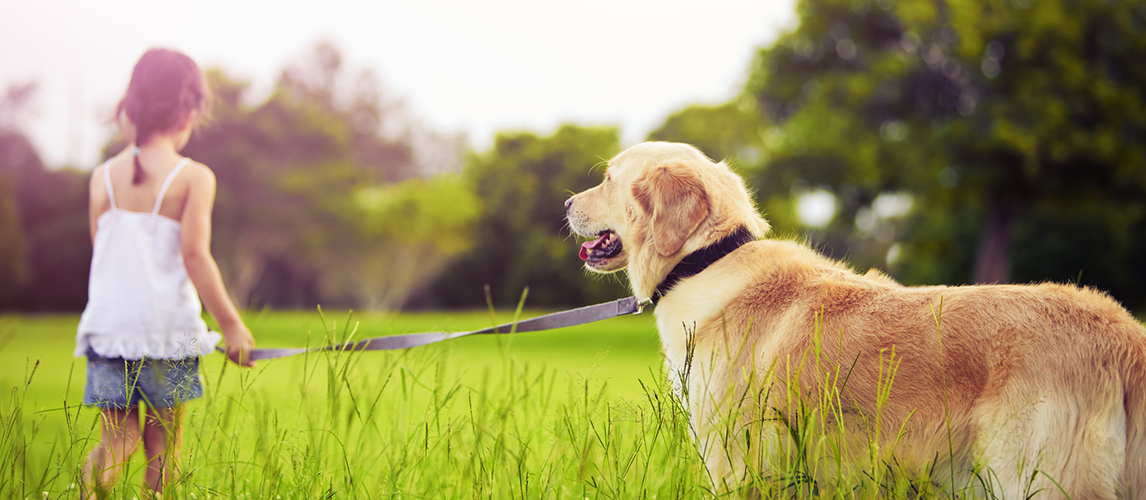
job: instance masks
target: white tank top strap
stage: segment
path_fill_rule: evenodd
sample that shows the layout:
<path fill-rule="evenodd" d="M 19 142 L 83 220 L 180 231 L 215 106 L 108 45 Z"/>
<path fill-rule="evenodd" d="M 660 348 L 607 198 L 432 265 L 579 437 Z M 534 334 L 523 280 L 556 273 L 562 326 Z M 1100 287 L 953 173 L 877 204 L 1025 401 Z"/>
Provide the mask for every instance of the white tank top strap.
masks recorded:
<path fill-rule="evenodd" d="M 111 161 L 109 158 L 103 165 L 103 170 L 106 189 L 110 203 L 112 209 L 116 209 L 116 206 L 113 189 L 110 176 L 110 169 Z"/>
<path fill-rule="evenodd" d="M 185 165 L 191 161 L 190 158 L 185 158 L 176 165 L 168 175 L 161 186 L 161 187 L 156 199 L 152 214 L 158 214 L 160 208 L 165 194 L 171 183 L 176 176 Z"/>

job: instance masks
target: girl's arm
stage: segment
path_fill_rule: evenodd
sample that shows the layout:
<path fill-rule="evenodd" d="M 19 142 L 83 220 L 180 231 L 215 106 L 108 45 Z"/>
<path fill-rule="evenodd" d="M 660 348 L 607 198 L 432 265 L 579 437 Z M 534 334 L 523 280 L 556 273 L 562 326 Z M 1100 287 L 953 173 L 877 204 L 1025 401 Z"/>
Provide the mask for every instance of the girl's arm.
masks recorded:
<path fill-rule="evenodd" d="M 103 169 L 107 168 L 106 164 L 93 169 L 89 183 L 89 227 L 91 240 L 94 246 L 98 217 L 110 208 L 110 200 L 108 199 L 104 179 Z"/>
<path fill-rule="evenodd" d="M 210 252 L 211 216 L 216 190 L 216 180 L 214 174 L 206 167 L 196 163 L 191 163 L 185 174 L 190 184 L 181 220 L 181 241 L 184 263 L 190 278 L 197 290 L 203 303 L 218 323 L 224 336 L 228 357 L 237 364 L 254 367 L 254 361 L 249 359 L 249 352 L 254 346 L 254 340 L 227 294 L 216 262 Z"/>

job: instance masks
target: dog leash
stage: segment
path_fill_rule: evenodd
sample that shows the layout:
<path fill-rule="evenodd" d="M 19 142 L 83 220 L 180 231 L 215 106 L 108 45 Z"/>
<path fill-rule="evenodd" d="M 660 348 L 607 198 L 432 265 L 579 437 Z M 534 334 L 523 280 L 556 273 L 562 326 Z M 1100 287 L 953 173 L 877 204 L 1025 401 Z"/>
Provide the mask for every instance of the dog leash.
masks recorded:
<path fill-rule="evenodd" d="M 477 330 L 462 332 L 427 332 L 370 338 L 357 341 L 311 348 L 275 348 L 253 349 L 249 355 L 251 360 L 259 360 L 281 358 L 310 352 L 333 351 L 359 351 L 404 349 L 472 335 L 487 334 L 522 333 L 549 330 L 581 325 L 626 315 L 640 315 L 644 306 L 649 305 L 649 301 L 640 302 L 633 296 L 613 301 L 545 315 L 513 323 L 509 323 Z M 217 346 L 216 350 L 226 353 L 224 348 Z"/>

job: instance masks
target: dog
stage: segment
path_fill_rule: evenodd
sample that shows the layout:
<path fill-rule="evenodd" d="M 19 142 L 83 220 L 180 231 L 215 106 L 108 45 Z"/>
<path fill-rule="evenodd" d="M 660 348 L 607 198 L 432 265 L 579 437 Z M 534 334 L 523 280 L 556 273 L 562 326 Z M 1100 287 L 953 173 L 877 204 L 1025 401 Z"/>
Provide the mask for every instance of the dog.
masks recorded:
<path fill-rule="evenodd" d="M 1058 498 L 1089 499 L 1146 498 L 1146 328 L 1114 300 L 1097 290 L 1057 284 L 905 287 L 877 270 L 861 275 L 797 242 L 765 239 L 770 225 L 758 212 L 742 179 L 723 162 L 717 164 L 690 145 L 649 141 L 629 148 L 609 161 L 602 183 L 565 201 L 566 215 L 571 231 L 586 239 L 579 253 L 589 270 L 604 274 L 624 269 L 637 300 L 653 305 L 670 382 L 688 411 L 701 458 L 718 489 L 735 490 L 772 477 L 786 454 L 802 456 L 822 487 L 845 473 L 881 474 L 884 470 L 919 478 L 953 496 L 968 489 L 1000 498 Z M 842 433 L 837 451 L 815 455 L 815 442 L 796 443 L 809 417 L 818 415 L 821 423 Z"/>

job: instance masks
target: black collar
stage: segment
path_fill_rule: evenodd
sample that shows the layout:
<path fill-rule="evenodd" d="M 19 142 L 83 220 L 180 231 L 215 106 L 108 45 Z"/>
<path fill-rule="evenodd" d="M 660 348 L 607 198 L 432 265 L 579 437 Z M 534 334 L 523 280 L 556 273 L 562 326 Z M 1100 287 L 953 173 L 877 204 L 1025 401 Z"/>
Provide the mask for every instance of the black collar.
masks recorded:
<path fill-rule="evenodd" d="M 745 244 L 757 239 L 742 225 L 738 230 L 711 245 L 691 253 L 682 259 L 656 288 L 651 297 L 651 301 L 654 305 L 677 284 L 684 279 L 698 274 L 717 261 Z"/>

